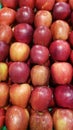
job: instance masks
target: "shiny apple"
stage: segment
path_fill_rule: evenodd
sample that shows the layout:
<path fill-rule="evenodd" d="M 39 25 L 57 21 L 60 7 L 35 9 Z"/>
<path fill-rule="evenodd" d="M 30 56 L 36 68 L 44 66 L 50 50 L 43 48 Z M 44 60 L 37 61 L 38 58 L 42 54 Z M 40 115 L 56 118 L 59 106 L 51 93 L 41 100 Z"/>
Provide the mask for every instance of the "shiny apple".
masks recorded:
<path fill-rule="evenodd" d="M 52 64 L 51 67 L 51 73 L 52 79 L 55 84 L 67 84 L 71 83 L 73 73 L 73 69 L 71 64 L 67 62 L 56 62 Z"/>
<path fill-rule="evenodd" d="M 5 121 L 6 126 L 8 130 L 21 130 L 19 129 L 23 130 L 26 130 L 28 126 L 29 118 L 29 114 L 27 110 L 28 109 L 24 109 L 20 107 L 16 106 L 12 106 L 8 108 L 6 112 Z"/>
<path fill-rule="evenodd" d="M 52 90 L 47 86 L 42 86 L 44 87 L 38 86 L 40 87 L 35 87 L 32 92 L 31 95 L 30 100 L 30 104 L 32 108 L 36 111 L 43 111 L 48 109 L 50 102 L 52 98 Z"/>
<path fill-rule="evenodd" d="M 19 42 L 15 42 L 11 44 L 10 49 L 10 54 L 9 52 L 10 56 L 10 59 L 13 61 L 22 61 L 20 62 L 25 61 L 28 59 L 30 52 L 30 48 L 27 44 Z"/>
<path fill-rule="evenodd" d="M 14 62 L 10 64 L 9 69 L 9 76 L 12 82 L 15 83 L 23 83 L 27 82 L 27 81 L 29 77 L 30 70 L 27 64 L 23 62 Z"/>
<path fill-rule="evenodd" d="M 49 83 L 50 73 L 50 72 L 49 68 L 43 65 L 36 65 L 34 66 L 33 66 L 30 73 L 31 77 L 32 84 L 35 86 L 41 86 L 45 85 Z M 42 81 L 41 79 L 42 77 Z"/>
<path fill-rule="evenodd" d="M 8 77 L 8 65 L 4 62 L 0 62 L 0 83 L 2 81 L 6 81 Z"/>

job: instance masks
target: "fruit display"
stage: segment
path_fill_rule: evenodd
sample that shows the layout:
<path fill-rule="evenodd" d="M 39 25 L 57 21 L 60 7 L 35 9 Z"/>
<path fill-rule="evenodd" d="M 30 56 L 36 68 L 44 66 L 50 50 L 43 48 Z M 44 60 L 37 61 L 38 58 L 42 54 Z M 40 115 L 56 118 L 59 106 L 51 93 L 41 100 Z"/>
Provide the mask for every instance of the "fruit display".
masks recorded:
<path fill-rule="evenodd" d="M 0 130 L 73 130 L 73 0 L 0 0 Z"/>

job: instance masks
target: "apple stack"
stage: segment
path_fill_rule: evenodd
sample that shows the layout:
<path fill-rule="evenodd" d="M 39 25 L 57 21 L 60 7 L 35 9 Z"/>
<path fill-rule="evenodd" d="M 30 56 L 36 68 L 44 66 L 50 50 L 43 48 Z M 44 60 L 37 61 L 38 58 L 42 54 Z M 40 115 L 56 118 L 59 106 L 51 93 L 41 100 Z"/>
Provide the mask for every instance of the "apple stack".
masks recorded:
<path fill-rule="evenodd" d="M 73 130 L 73 0 L 1 0 L 2 7 L 0 10 L 0 128 L 5 128 L 8 130 L 66 130 Z"/>

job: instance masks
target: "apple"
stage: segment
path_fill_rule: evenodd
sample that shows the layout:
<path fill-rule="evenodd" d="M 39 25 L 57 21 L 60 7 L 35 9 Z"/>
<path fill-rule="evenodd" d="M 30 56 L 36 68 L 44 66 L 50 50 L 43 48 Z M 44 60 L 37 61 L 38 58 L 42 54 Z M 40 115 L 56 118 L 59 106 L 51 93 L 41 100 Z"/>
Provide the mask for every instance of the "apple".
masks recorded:
<path fill-rule="evenodd" d="M 34 20 L 34 23 L 35 27 L 44 26 L 50 27 L 52 22 L 52 15 L 50 11 L 44 10 L 40 10 L 36 12 L 38 13 L 35 14 Z"/>
<path fill-rule="evenodd" d="M 30 130 L 52 130 L 53 128 L 53 122 L 51 114 L 47 111 L 48 112 L 36 112 L 30 115 L 30 120 L 29 124 L 30 126 Z"/>
<path fill-rule="evenodd" d="M 52 42 L 51 43 L 49 48 L 49 52 L 51 57 L 54 61 L 67 61 L 70 55 L 71 51 L 70 45 L 67 41 L 61 40 L 56 40 Z"/>
<path fill-rule="evenodd" d="M 52 37 L 51 30 L 46 26 L 41 26 L 37 27 L 34 31 L 33 38 L 33 42 L 36 46 L 37 44 L 40 45 L 48 47 L 52 39 Z"/>
<path fill-rule="evenodd" d="M 73 69 L 71 64 L 67 62 L 56 62 L 52 64 L 51 67 L 51 72 L 50 72 L 52 77 L 52 81 L 53 80 L 55 84 L 64 84 L 62 85 L 71 83 L 73 73 Z"/>
<path fill-rule="evenodd" d="M 43 65 L 34 65 L 31 70 L 30 73 L 31 77 L 31 81 L 34 87 L 35 86 L 40 86 L 47 85 L 49 82 L 50 75 L 50 71 L 49 68 Z M 41 79 L 42 79 L 42 80 L 41 81 Z"/>
<path fill-rule="evenodd" d="M 34 12 L 32 8 L 31 10 L 31 8 L 27 6 L 22 6 L 24 7 L 19 8 L 16 13 L 16 21 L 19 23 L 24 23 L 33 24 L 34 18 Z"/>
<path fill-rule="evenodd" d="M 73 86 L 71 85 L 60 85 L 56 87 L 54 91 L 55 100 L 57 105 L 64 108 L 68 108 L 73 109 Z"/>
<path fill-rule="evenodd" d="M 52 90 L 47 86 L 42 86 L 44 87 L 40 86 L 39 87 L 35 87 L 32 91 L 30 99 L 30 104 L 32 108 L 36 111 L 43 111 L 48 109 L 50 102 L 52 98 Z"/>
<path fill-rule="evenodd" d="M 27 82 L 27 81 L 29 77 L 30 70 L 27 64 L 23 62 L 14 62 L 10 64 L 9 69 L 9 76 L 12 82 L 15 83 L 23 83 Z"/>
<path fill-rule="evenodd" d="M 21 24 L 17 24 L 14 28 L 14 37 L 17 42 L 22 42 L 28 44 L 31 42 L 33 35 L 33 30 L 32 26 L 26 23 L 19 23 Z"/>
<path fill-rule="evenodd" d="M 2 0 L 2 2 L 1 2 L 4 7 L 8 7 L 14 9 L 16 8 L 18 4 L 18 0 Z"/>
<path fill-rule="evenodd" d="M 51 11 L 52 10 L 55 3 L 55 0 L 46 0 L 48 1 L 45 0 L 41 1 L 43 0 L 38 1 L 40 0 L 36 0 L 35 5 L 38 10 L 46 10 Z"/>
<path fill-rule="evenodd" d="M 19 0 L 19 7 L 25 6 L 29 6 L 30 8 L 34 9 L 35 4 L 35 0 L 29 0 L 31 1 L 27 0 Z"/>
<path fill-rule="evenodd" d="M 0 62 L 5 61 L 8 56 L 9 52 L 9 46 L 6 42 L 0 41 Z"/>
<path fill-rule="evenodd" d="M 73 130 L 73 110 L 69 109 L 67 109 L 57 108 L 54 113 L 53 116 L 53 122 L 55 130 Z"/>
<path fill-rule="evenodd" d="M 6 126 L 8 130 L 26 130 L 28 126 L 29 118 L 29 114 L 27 110 L 28 109 L 24 109 L 20 107 L 16 106 L 12 106 L 8 108 L 6 112 L 5 121 Z"/>
<path fill-rule="evenodd" d="M 7 42 L 5 43 L 10 44 L 10 42 L 12 38 L 13 34 L 12 30 L 10 26 L 5 24 L 0 24 L 0 41 Z"/>
<path fill-rule="evenodd" d="M 0 62 L 0 83 L 2 81 L 6 81 L 8 77 L 8 65 L 4 62 Z"/>
<path fill-rule="evenodd" d="M 34 45 L 31 49 L 30 53 L 30 57 L 33 63 L 36 64 L 42 65 L 43 64 L 47 62 L 49 58 L 49 49 L 47 47 L 40 45 Z"/>
<path fill-rule="evenodd" d="M 68 15 L 69 17 L 71 12 L 70 5 L 68 3 L 64 2 L 58 2 L 56 3 L 55 4 L 53 10 L 53 18 L 55 19 L 59 19 L 66 20 L 64 19 L 68 18 Z"/>
<path fill-rule="evenodd" d="M 69 24 L 65 21 L 61 20 L 57 20 L 53 22 L 51 26 L 51 30 L 53 38 L 53 40 L 67 40 L 69 35 L 70 29 L 70 28 Z"/>
<path fill-rule="evenodd" d="M 28 59 L 30 52 L 30 47 L 25 43 L 17 42 L 15 42 L 11 44 L 10 49 L 10 54 L 9 52 L 10 56 L 10 59 L 13 61 L 22 61 L 20 62 L 25 61 Z"/>
<path fill-rule="evenodd" d="M 0 108 L 3 107 L 4 107 L 8 104 L 9 94 L 9 85 L 5 82 L 0 82 Z"/>
<path fill-rule="evenodd" d="M 29 84 L 25 83 L 26 84 L 12 84 L 10 88 L 10 100 L 13 105 L 16 105 L 24 108 L 27 107 L 30 96 L 31 92 L 31 86 Z"/>
<path fill-rule="evenodd" d="M 69 0 L 69 4 L 72 10 L 73 10 L 73 0 Z"/>
<path fill-rule="evenodd" d="M 12 9 L 7 7 L 2 7 L 4 8 L 0 9 L 0 25 L 1 23 L 9 25 L 13 24 L 13 23 L 15 20 L 16 13 L 15 10 Z"/>
<path fill-rule="evenodd" d="M 5 122 L 5 112 L 4 108 L 0 108 L 0 128 L 2 128 L 4 126 Z"/>

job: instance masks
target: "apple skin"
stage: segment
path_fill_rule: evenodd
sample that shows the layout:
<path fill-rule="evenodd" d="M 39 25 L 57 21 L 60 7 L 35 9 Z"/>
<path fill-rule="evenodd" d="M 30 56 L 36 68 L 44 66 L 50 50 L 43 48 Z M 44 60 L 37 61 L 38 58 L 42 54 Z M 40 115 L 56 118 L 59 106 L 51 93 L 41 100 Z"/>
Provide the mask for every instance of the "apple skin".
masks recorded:
<path fill-rule="evenodd" d="M 43 65 L 34 65 L 31 70 L 30 72 L 31 78 L 31 79 L 33 86 L 40 86 L 47 85 L 49 82 L 50 75 L 50 71 L 49 68 Z M 42 76 L 42 81 L 41 79 Z"/>
<path fill-rule="evenodd" d="M 16 106 L 12 106 L 8 108 L 6 112 L 5 121 L 6 126 L 8 130 L 26 130 L 28 126 L 29 118 L 29 114 L 27 110 L 28 109 L 24 109 L 20 107 Z"/>
<path fill-rule="evenodd" d="M 52 64 L 51 67 L 51 73 L 50 71 L 52 78 L 53 82 L 56 84 L 63 84 L 64 85 L 65 84 L 69 84 L 71 82 L 73 73 L 73 69 L 71 64 L 67 62 L 56 62 Z"/>
<path fill-rule="evenodd" d="M 31 42 L 33 35 L 33 30 L 32 26 L 26 23 L 19 23 L 21 24 L 17 24 L 14 28 L 14 37 L 17 42 L 22 42 L 28 44 Z"/>
<path fill-rule="evenodd" d="M 9 76 L 12 82 L 15 83 L 23 83 L 27 82 L 27 81 L 29 77 L 30 70 L 27 64 L 23 62 L 14 62 L 10 64 L 9 69 Z"/>
<path fill-rule="evenodd" d="M 51 11 L 52 10 L 55 3 L 55 0 L 46 0 L 48 1 L 45 0 L 41 1 L 43 0 L 38 1 L 40 0 L 36 0 L 35 5 L 35 7 L 39 10 L 46 10 Z"/>
<path fill-rule="evenodd" d="M 0 108 L 3 107 L 4 107 L 8 104 L 9 92 L 9 85 L 8 84 L 4 82 L 0 82 Z"/>
<path fill-rule="evenodd" d="M 68 39 L 71 46 L 73 49 L 73 32 L 72 30 L 69 34 L 69 35 Z"/>
<path fill-rule="evenodd" d="M 52 42 L 51 43 L 49 47 L 49 51 L 51 58 L 55 61 L 67 61 L 70 55 L 71 51 L 70 45 L 69 42 L 62 40 L 56 40 Z"/>
<path fill-rule="evenodd" d="M 6 113 L 4 109 L 5 108 L 0 108 L 0 127 L 1 129 L 4 125 L 5 121 L 5 113 Z"/>
<path fill-rule="evenodd" d="M 44 10 L 39 10 L 35 15 L 34 19 L 34 23 L 35 27 L 44 26 L 50 27 L 52 22 L 52 15 L 50 11 Z M 48 19 L 49 19 L 49 20 L 48 21 Z"/>
<path fill-rule="evenodd" d="M 73 0 L 69 0 L 69 4 L 72 10 L 73 10 Z"/>
<path fill-rule="evenodd" d="M 10 42 L 12 38 L 13 34 L 12 30 L 10 26 L 5 24 L 0 24 L 0 41 L 7 42 L 5 43 L 10 44 Z"/>
<path fill-rule="evenodd" d="M 56 103 L 56 104 L 60 107 L 66 108 L 73 109 L 73 86 L 71 85 L 60 85 L 56 87 L 54 91 L 54 95 Z"/>
<path fill-rule="evenodd" d="M 8 56 L 9 52 L 9 46 L 6 42 L 0 41 L 0 62 L 3 61 L 5 61 Z"/>
<path fill-rule="evenodd" d="M 48 111 L 44 112 L 43 113 L 41 112 L 34 112 L 34 113 L 30 115 L 30 120 L 29 124 L 30 126 L 30 130 L 52 130 L 53 128 L 53 122 L 52 117 Z"/>
<path fill-rule="evenodd" d="M 70 61 L 73 66 L 73 50 L 71 50 L 70 57 Z"/>
<path fill-rule="evenodd" d="M 0 83 L 2 81 L 6 81 L 8 77 L 8 65 L 4 62 L 0 62 Z"/>
<path fill-rule="evenodd" d="M 7 25 L 11 25 L 15 20 L 16 14 L 15 10 L 12 9 L 7 7 L 2 7 L 4 8 L 0 9 L 0 23 L 7 24 Z"/>
<path fill-rule="evenodd" d="M 73 130 L 73 110 L 69 109 L 67 109 L 57 108 L 53 114 L 53 122 L 55 130 Z"/>
<path fill-rule="evenodd" d="M 19 7 L 28 6 L 33 9 L 34 9 L 35 4 L 35 0 L 29 0 L 31 1 L 27 0 L 19 0 Z"/>
<path fill-rule="evenodd" d="M 10 90 L 10 100 L 13 105 L 16 105 L 24 108 L 27 107 L 28 102 L 30 97 L 31 91 L 31 86 L 29 84 L 25 83 L 26 84 L 15 84 L 11 85 Z"/>
<path fill-rule="evenodd" d="M 52 90 L 47 86 L 42 86 L 44 87 L 40 86 L 39 87 L 35 87 L 32 91 L 30 99 L 30 104 L 33 109 L 33 110 L 38 111 L 42 111 L 43 113 L 43 111 L 48 109 L 50 102 L 52 98 Z"/>
<path fill-rule="evenodd" d="M 14 9 L 16 8 L 18 4 L 18 0 L 2 0 L 2 2 L 1 2 L 4 7 L 8 7 Z"/>
<path fill-rule="evenodd" d="M 25 43 L 17 42 L 15 42 L 11 44 L 10 49 L 10 59 L 13 61 L 21 61 L 19 62 L 26 61 L 28 59 L 30 52 L 30 47 Z"/>
<path fill-rule="evenodd" d="M 19 23 L 24 23 L 33 24 L 34 18 L 34 12 L 32 8 L 31 10 L 31 8 L 27 6 L 22 6 L 24 7 L 19 8 L 16 13 L 16 21 Z"/>
<path fill-rule="evenodd" d="M 40 45 L 34 45 L 31 49 L 30 53 L 30 57 L 33 63 L 36 64 L 42 65 L 43 64 L 47 62 L 49 58 L 49 49 L 47 47 Z"/>
<path fill-rule="evenodd" d="M 57 20 L 53 22 L 51 26 L 51 31 L 53 39 L 54 40 L 67 40 L 69 35 L 70 29 L 69 24 L 65 21 L 61 20 Z"/>
<path fill-rule="evenodd" d="M 52 39 L 52 36 L 51 31 L 48 27 L 44 26 L 40 26 L 38 27 L 34 30 L 33 39 L 33 43 L 36 45 L 40 45 L 48 47 Z"/>

